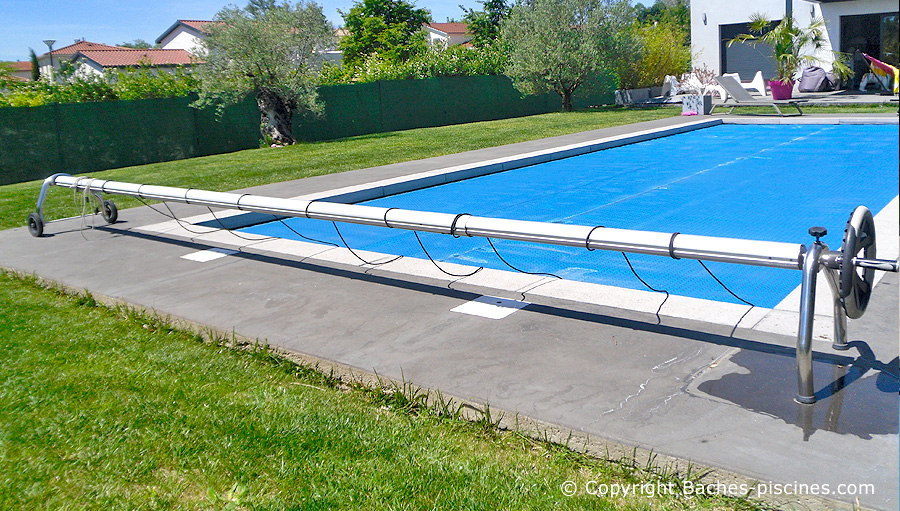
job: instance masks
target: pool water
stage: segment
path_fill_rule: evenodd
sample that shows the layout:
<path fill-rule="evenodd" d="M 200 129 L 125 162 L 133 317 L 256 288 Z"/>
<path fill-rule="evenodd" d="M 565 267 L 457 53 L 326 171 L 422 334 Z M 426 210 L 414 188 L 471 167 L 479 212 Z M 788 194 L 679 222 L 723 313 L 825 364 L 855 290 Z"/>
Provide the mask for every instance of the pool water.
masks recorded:
<path fill-rule="evenodd" d="M 808 244 L 808 227 L 822 225 L 830 231 L 823 240 L 832 248 L 839 248 L 846 220 L 856 205 L 866 205 L 876 214 L 898 194 L 898 128 L 894 125 L 722 125 L 386 197 L 360 203 L 375 206 L 514 219 Z M 500 240 L 493 240 L 499 254 L 511 264 L 524 271 L 553 273 L 561 278 L 635 289 L 646 289 L 630 270 L 621 253 Z M 650 285 L 676 295 L 739 303 L 706 273 L 697 261 L 632 254 L 627 255 L 639 276 Z M 741 298 L 761 307 L 774 307 L 800 283 L 801 272 L 721 263 L 706 263 L 716 276 Z M 484 239 L 422 233 L 418 234 L 434 260 L 509 270 Z M 422 258 L 426 257 L 411 231 L 340 223 L 339 229 L 350 248 Z M 284 221 L 303 236 L 340 245 L 341 241 L 331 222 L 295 218 Z M 303 239 L 278 221 L 246 228 L 241 231 L 282 238 Z"/>

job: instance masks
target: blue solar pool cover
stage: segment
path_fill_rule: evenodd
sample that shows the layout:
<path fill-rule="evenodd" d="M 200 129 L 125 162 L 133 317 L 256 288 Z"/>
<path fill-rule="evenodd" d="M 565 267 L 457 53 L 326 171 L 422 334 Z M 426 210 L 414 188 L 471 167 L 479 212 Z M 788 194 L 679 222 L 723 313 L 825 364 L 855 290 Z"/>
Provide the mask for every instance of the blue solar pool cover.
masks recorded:
<path fill-rule="evenodd" d="M 537 221 L 809 244 L 808 227 L 825 226 L 830 233 L 823 239 L 833 250 L 840 246 L 847 217 L 861 203 L 877 213 L 898 194 L 898 126 L 852 125 L 723 125 L 368 201 L 366 205 Z M 511 264 L 528 272 L 549 272 L 568 279 L 635 289 L 646 289 L 632 274 L 620 253 L 499 240 L 493 240 L 498 252 Z M 739 303 L 707 274 L 697 261 L 631 254 L 629 258 L 640 276 L 650 285 L 677 295 Z M 721 263 L 706 263 L 709 268 L 740 297 L 760 307 L 774 307 L 800 283 L 801 272 Z M 434 260 L 509 270 L 484 240 L 421 232 L 420 237 Z M 425 258 L 412 232 L 378 227 L 338 224 L 350 248 Z M 296 218 L 285 221 L 295 230 L 305 236 L 341 245 L 332 223 Z M 242 231 L 291 239 L 303 239 L 278 222 L 249 227 Z"/>

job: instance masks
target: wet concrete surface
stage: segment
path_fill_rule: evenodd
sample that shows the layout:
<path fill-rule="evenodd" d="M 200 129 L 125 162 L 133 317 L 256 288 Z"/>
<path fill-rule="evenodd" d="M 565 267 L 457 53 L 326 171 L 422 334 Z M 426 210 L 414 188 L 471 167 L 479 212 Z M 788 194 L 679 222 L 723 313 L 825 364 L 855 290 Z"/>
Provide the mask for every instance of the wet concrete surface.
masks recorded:
<path fill-rule="evenodd" d="M 859 350 L 860 356 L 854 359 L 846 357 L 819 356 L 814 359 L 814 372 L 825 383 L 816 394 L 817 402 L 811 406 L 783 399 L 773 399 L 769 397 L 794 384 L 796 379 L 793 373 L 795 359 L 792 355 L 739 351 L 705 374 L 703 383 L 697 385 L 697 390 L 713 397 L 733 403 L 746 410 L 771 416 L 803 430 L 803 438 L 806 442 L 818 430 L 857 436 L 863 439 L 872 439 L 874 435 L 896 435 L 898 431 L 898 393 L 900 389 L 897 357 L 886 363 L 875 360 L 871 350 L 863 341 L 855 341 L 851 347 Z M 719 378 L 709 379 L 721 373 Z"/>

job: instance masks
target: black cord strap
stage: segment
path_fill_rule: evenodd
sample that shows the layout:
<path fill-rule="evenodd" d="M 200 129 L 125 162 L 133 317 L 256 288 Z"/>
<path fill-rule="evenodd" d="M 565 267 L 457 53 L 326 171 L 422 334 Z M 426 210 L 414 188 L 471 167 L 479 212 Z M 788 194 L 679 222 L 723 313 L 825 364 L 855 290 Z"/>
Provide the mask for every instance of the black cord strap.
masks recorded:
<path fill-rule="evenodd" d="M 439 266 L 429 253 L 422 242 L 419 236 L 417 231 L 413 231 L 414 234 L 421 248 L 428 258 L 437 269 L 446 274 L 453 277 L 468 277 L 473 275 L 484 269 L 484 267 L 479 267 L 470 273 L 466 274 L 456 274 L 445 270 Z"/>
<path fill-rule="evenodd" d="M 313 242 L 327 245 L 331 245 L 335 247 L 341 246 L 332 242 L 315 239 L 304 235 L 293 228 L 282 219 L 276 217 L 276 221 L 277 220 L 285 227 L 291 231 L 295 234 L 302 238 Z"/>
<path fill-rule="evenodd" d="M 311 219 L 310 218 L 308 210 L 311 204 L 317 200 L 309 200 L 307 204 L 304 211 L 305 216 L 307 219 Z"/>
<path fill-rule="evenodd" d="M 388 223 L 387 219 L 387 215 L 391 210 L 398 209 L 394 207 L 393 207 L 386 209 L 383 216 L 383 220 L 386 227 L 390 228 L 394 228 Z"/>
<path fill-rule="evenodd" d="M 460 236 L 455 234 L 456 226 L 460 218 L 464 216 L 471 216 L 470 214 L 466 213 L 459 213 L 461 214 L 457 214 L 451 224 L 450 229 L 450 234 L 455 238 L 459 238 Z"/>
<path fill-rule="evenodd" d="M 378 266 L 390 263 L 400 259 L 405 256 L 401 255 L 387 261 L 381 262 L 372 262 L 368 261 L 360 256 L 351 248 L 349 246 L 342 235 L 335 221 L 331 221 L 337 233 L 345 248 L 349 250 L 351 254 L 364 263 L 373 266 Z"/>
<path fill-rule="evenodd" d="M 510 264 L 507 260 L 502 257 L 492 242 L 491 238 L 487 237 L 487 240 L 490 246 L 499 259 L 507 266 L 512 269 L 520 273 L 531 275 L 540 276 L 540 275 L 552 277 L 559 279 L 563 278 L 553 273 L 541 272 L 531 272 L 520 269 Z"/>
<path fill-rule="evenodd" d="M 639 276 L 625 252 L 621 252 L 621 253 L 633 275 L 648 289 L 654 292 L 660 293 L 664 293 L 665 297 L 659 306 L 655 314 L 657 319 L 657 325 L 661 324 L 661 320 L 660 311 L 669 298 L 670 295 L 668 291 L 664 289 L 657 289 L 651 286 L 643 279 Z"/>
<path fill-rule="evenodd" d="M 673 232 L 669 241 L 668 248 L 669 256 L 673 259 L 678 260 L 682 258 L 680 258 L 675 256 L 674 253 L 674 241 L 676 236 L 680 234 L 679 232 Z"/>
<path fill-rule="evenodd" d="M 600 228 L 604 228 L 604 226 L 600 225 L 598 225 L 591 229 L 591 230 L 588 234 L 585 240 L 585 246 L 588 251 L 592 251 L 596 249 L 594 249 L 590 248 L 589 244 L 590 242 L 590 238 L 594 231 Z"/>

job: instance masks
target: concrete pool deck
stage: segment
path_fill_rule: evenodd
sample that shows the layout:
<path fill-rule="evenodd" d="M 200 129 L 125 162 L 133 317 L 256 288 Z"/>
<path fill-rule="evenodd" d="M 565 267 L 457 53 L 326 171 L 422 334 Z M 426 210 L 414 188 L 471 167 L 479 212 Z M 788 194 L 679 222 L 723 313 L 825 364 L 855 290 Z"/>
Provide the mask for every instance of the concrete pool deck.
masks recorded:
<path fill-rule="evenodd" d="M 119 224 L 80 233 L 80 218 L 47 224 L 48 238 L 33 239 L 24 228 L 0 232 L 0 265 L 227 332 L 232 331 L 319 360 L 414 383 L 513 414 L 518 414 L 620 446 L 633 446 L 770 483 L 827 484 L 834 493 L 840 484 L 872 484 L 876 493 L 858 496 L 864 507 L 889 510 L 898 508 L 898 278 L 892 273 L 880 282 L 865 317 L 850 323 L 851 351 L 834 353 L 826 341 L 814 341 L 816 386 L 822 399 L 816 405 L 802 406 L 791 401 L 796 389 L 793 333 L 738 328 L 732 336 L 732 325 L 664 315 L 661 326 L 653 314 L 546 295 L 521 309 L 471 302 L 499 287 L 504 298 L 520 298 L 515 275 L 499 276 L 514 282 L 447 283 L 425 274 L 404 275 L 351 262 L 351 256 L 311 259 L 309 253 L 251 249 L 227 231 L 198 236 L 147 230 L 162 219 L 147 207 L 121 211 Z M 246 192 L 283 197 L 302 196 L 435 170 L 623 135 L 651 128 L 682 125 L 692 120 L 669 119 L 387 166 L 258 187 Z M 508 315 L 499 320 L 451 311 L 465 305 Z M 813 496 L 787 501 L 818 510 L 830 503 Z M 182 219 L 198 213 L 197 208 L 177 205 L 172 208 Z M 855 495 L 828 495 L 839 502 L 853 502 Z M 806 122 L 820 122 L 826 117 L 808 116 Z"/>

